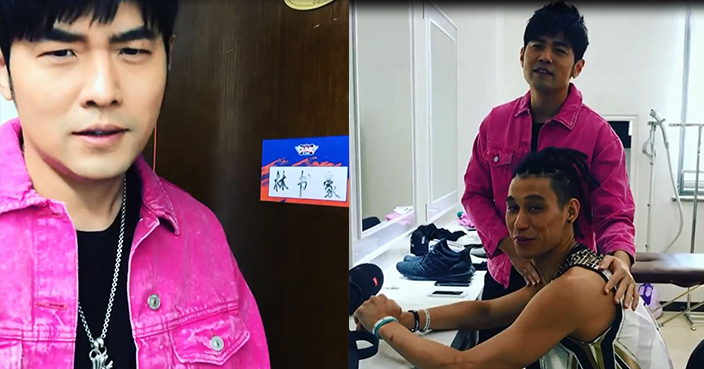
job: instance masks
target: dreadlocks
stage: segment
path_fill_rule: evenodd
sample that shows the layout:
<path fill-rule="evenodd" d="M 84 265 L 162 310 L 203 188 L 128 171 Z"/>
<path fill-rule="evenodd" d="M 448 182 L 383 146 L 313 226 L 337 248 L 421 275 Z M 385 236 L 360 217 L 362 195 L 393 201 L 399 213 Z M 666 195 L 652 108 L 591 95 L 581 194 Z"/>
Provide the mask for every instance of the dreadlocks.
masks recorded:
<path fill-rule="evenodd" d="M 587 208 L 586 193 L 600 185 L 591 173 L 587 164 L 587 155 L 576 150 L 560 148 L 548 147 L 536 153 L 531 154 L 518 166 L 514 172 L 515 177 L 523 178 L 533 176 L 550 178 L 551 188 L 557 196 L 559 206 L 563 207 L 570 199 L 575 198 L 583 205 L 583 213 L 587 220 L 591 221 L 591 209 Z M 575 221 L 573 225 L 576 237 L 583 237 Z"/>

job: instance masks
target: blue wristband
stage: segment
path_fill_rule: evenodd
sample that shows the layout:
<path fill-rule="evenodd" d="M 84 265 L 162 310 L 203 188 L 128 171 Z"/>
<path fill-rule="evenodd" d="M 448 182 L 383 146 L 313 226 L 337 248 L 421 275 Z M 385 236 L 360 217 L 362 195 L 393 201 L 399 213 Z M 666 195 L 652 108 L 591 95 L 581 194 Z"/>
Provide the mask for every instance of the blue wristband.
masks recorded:
<path fill-rule="evenodd" d="M 393 322 L 398 322 L 398 321 L 395 317 L 389 316 L 387 316 L 380 319 L 375 323 L 373 327 L 372 332 L 377 338 L 381 338 L 379 336 L 379 331 L 382 326 L 388 323 Z"/>

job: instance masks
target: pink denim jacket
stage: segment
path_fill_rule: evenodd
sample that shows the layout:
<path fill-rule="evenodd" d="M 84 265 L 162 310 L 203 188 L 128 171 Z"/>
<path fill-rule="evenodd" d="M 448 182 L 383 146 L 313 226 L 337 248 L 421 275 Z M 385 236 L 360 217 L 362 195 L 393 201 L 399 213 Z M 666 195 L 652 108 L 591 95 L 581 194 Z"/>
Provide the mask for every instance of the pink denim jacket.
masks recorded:
<path fill-rule="evenodd" d="M 635 206 L 628 178 L 624 148 L 618 137 L 607 121 L 583 103 L 582 93 L 571 83 L 570 91 L 558 114 L 544 125 L 539 133 L 538 150 L 548 147 L 572 148 L 588 155 L 589 168 L 601 185 L 589 195 L 589 200 L 592 211 L 592 224 L 580 213 L 577 225 L 586 238 L 576 240 L 603 254 L 611 254 L 618 250 L 623 250 L 633 257 L 635 253 L 634 238 L 635 234 L 634 221 Z M 506 200 L 515 167 L 531 152 L 532 119 L 530 111 L 530 92 L 522 97 L 494 108 L 480 125 L 479 133 L 475 140 L 471 157 L 464 177 L 465 187 L 462 204 L 474 223 L 487 252 L 489 273 L 499 283 L 508 288 L 512 263 L 498 248 L 498 242 L 509 235 L 505 222 Z"/>
<path fill-rule="evenodd" d="M 239 270 L 219 221 L 210 210 L 180 189 L 158 177 L 141 157 L 137 162 L 143 185 L 143 203 L 129 258 L 128 289 L 131 324 L 137 350 L 138 368 L 229 368 L 270 369 L 266 338 L 256 302 Z M 78 277 L 76 232 L 63 203 L 43 198 L 34 191 L 19 144 L 20 124 L 16 118 L 0 127 L 0 369 L 36 368 L 73 369 L 78 312 Z M 151 295 L 158 295 L 161 304 L 148 303 Z"/>

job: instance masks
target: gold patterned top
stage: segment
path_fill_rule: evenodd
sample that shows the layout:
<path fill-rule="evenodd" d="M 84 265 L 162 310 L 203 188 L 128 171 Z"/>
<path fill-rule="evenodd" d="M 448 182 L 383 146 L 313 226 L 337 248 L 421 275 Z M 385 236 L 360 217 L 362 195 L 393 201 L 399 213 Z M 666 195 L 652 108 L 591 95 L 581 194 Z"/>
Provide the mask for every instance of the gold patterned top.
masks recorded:
<path fill-rule="evenodd" d="M 616 316 L 610 327 L 592 342 L 584 342 L 568 337 L 564 339 L 555 347 L 540 359 L 541 369 L 673 369 L 671 359 L 658 325 L 647 306 L 641 299 L 636 310 L 624 309 L 622 305 L 618 307 Z M 552 280 L 559 278 L 572 267 L 582 267 L 600 274 L 606 283 L 612 275 L 609 271 L 602 271 L 597 268 L 604 257 L 578 243 L 570 252 Z"/>

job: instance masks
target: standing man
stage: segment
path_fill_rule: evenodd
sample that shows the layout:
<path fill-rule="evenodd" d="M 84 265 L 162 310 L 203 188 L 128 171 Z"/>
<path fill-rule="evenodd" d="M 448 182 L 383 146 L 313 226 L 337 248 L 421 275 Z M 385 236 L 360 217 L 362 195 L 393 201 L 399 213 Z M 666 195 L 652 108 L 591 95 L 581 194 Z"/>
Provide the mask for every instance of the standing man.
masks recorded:
<path fill-rule="evenodd" d="M 0 0 L 0 93 L 16 105 L 19 118 L 0 126 L 0 368 L 156 368 L 217 365 L 226 368 L 269 368 L 267 343 L 257 304 L 235 261 L 220 223 L 209 209 L 175 186 L 158 177 L 140 155 L 154 129 L 163 100 L 178 5 L 177 0 L 63 0 Z"/>
<path fill-rule="evenodd" d="M 520 61 L 525 79 L 531 90 L 522 97 L 494 108 L 481 124 L 464 179 L 466 188 L 461 202 L 475 224 L 488 256 L 488 269 L 482 299 L 489 300 L 510 294 L 526 285 L 535 285 L 554 276 L 540 276 L 531 260 L 522 258 L 517 254 L 505 223 L 506 200 L 513 169 L 529 154 L 550 146 L 574 149 L 587 154 L 589 167 L 601 185 L 589 194 L 586 206 L 580 211 L 592 213 L 592 221 L 586 216 L 578 217 L 576 237 L 578 241 L 606 256 L 600 267 L 612 271 L 613 276 L 605 287 L 605 293 L 616 285 L 615 304 L 624 299 L 624 307 L 636 308 L 638 297 L 635 282 L 629 271 L 635 255 L 633 218 L 635 206 L 628 180 L 624 148 L 620 140 L 607 121 L 584 104 L 581 93 L 570 81 L 580 75 L 585 63 L 583 57 L 588 45 L 587 30 L 583 18 L 575 7 L 561 1 L 551 3 L 536 11 L 528 23 L 524 35 L 524 46 L 520 51 Z M 480 331 L 479 340 L 483 342 L 502 331 L 506 327 Z"/>

